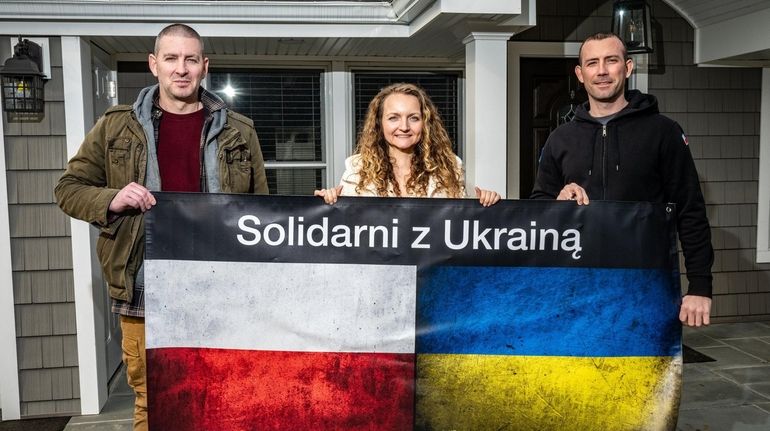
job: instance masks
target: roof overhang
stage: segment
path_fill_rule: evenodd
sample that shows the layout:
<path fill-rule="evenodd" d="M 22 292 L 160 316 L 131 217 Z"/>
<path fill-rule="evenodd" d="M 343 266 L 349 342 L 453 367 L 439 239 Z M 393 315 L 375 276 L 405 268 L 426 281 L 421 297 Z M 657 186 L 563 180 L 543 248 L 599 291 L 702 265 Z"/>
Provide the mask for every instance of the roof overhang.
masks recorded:
<path fill-rule="evenodd" d="M 767 9 L 705 26 L 695 30 L 695 44 L 694 61 L 699 64 L 713 64 L 758 67 L 770 67 L 770 4 Z"/>
<path fill-rule="evenodd" d="M 207 53 L 215 55 L 283 55 L 409 57 L 459 59 L 464 51 L 463 39 L 472 32 L 518 33 L 534 26 L 536 22 L 536 0 L 397 0 L 385 1 L 225 0 L 194 1 L 184 0 L 4 0 L 0 2 L 0 33 L 9 35 L 40 36 L 77 36 L 90 38 L 109 54 L 146 54 L 158 32 L 170 22 L 183 22 L 191 25 L 206 39 Z M 290 41 L 294 46 L 288 48 L 279 46 L 282 41 Z"/>
<path fill-rule="evenodd" d="M 694 29 L 694 63 L 701 65 L 721 65 L 755 67 L 770 67 L 770 5 L 770 1 L 764 0 L 663 0 L 689 22 Z"/>
<path fill-rule="evenodd" d="M 442 15 L 455 14 L 486 17 L 486 26 L 504 27 L 501 31 L 521 31 L 534 25 L 535 0 L 487 0 L 480 2 L 461 0 L 323 1 L 222 0 L 218 1 L 163 0 L 3 0 L 0 4 L 0 19 L 3 34 L 23 33 L 27 35 L 138 36 L 154 36 L 158 30 L 171 22 L 184 22 L 195 26 L 203 36 L 218 37 L 238 36 L 257 37 L 291 35 L 297 37 L 410 37 Z"/>

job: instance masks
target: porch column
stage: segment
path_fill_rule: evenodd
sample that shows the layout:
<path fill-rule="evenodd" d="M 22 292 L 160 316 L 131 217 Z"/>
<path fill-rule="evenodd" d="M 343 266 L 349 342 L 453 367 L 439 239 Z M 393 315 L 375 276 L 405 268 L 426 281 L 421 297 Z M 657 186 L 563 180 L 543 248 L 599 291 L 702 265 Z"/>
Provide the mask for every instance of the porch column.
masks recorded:
<path fill-rule="evenodd" d="M 94 299 L 94 289 L 104 289 L 104 286 L 94 286 L 92 272 L 101 269 L 92 265 L 94 261 L 90 235 L 90 224 L 71 218 L 71 234 L 78 356 L 78 362 L 81 408 L 81 414 L 98 414 L 107 400 L 108 392 L 106 370 L 105 325 L 101 302 Z M 90 45 L 86 39 L 74 36 L 61 36 L 64 90 L 66 138 L 68 159 L 75 155 L 93 122 L 93 111 Z"/>
<path fill-rule="evenodd" d="M 19 372 L 17 358 L 17 351 L 14 292 L 13 286 L 10 231 L 8 189 L 6 165 L 5 159 L 4 123 L 5 113 L 0 102 L 0 348 L 3 352 L 0 356 L 0 408 L 2 412 L 1 421 L 20 419 L 20 403 Z M 5 60 L 2 55 L 0 59 Z"/>
<path fill-rule="evenodd" d="M 508 194 L 506 188 L 506 164 L 507 78 L 507 42 L 513 33 L 473 32 L 462 41 L 466 46 L 466 141 L 464 158 L 466 173 L 466 189 L 469 196 L 474 196 L 474 186 L 496 191 L 505 198 Z"/>

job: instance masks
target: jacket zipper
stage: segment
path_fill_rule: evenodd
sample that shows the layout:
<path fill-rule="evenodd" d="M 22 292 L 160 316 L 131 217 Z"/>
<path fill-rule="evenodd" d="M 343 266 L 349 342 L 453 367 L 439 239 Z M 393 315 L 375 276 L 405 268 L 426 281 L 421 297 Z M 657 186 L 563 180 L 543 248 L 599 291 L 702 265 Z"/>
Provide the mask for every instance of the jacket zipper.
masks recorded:
<path fill-rule="evenodd" d="M 602 126 L 602 200 L 606 200 L 607 178 L 607 126 L 606 124 Z"/>
<path fill-rule="evenodd" d="M 146 183 L 146 171 L 144 177 L 141 174 L 141 154 L 147 144 L 142 141 L 143 136 L 146 139 L 143 126 L 141 129 L 142 133 L 140 136 L 132 126 L 129 126 L 129 130 L 138 138 L 139 142 L 133 149 L 135 153 L 133 158 L 134 166 L 134 176 L 133 181 L 144 186 Z M 134 112 L 132 110 L 131 115 L 133 120 L 138 124 L 140 124 Z M 145 167 L 146 165 L 146 152 L 145 154 Z"/>
<path fill-rule="evenodd" d="M 200 184 L 201 192 L 208 192 L 208 188 L 207 177 L 205 170 L 205 156 L 204 152 L 207 139 L 208 135 L 208 128 L 210 125 L 212 118 L 210 114 L 204 121 L 204 122 L 201 134 L 202 134 L 200 142 L 199 150 L 200 170 Z"/>

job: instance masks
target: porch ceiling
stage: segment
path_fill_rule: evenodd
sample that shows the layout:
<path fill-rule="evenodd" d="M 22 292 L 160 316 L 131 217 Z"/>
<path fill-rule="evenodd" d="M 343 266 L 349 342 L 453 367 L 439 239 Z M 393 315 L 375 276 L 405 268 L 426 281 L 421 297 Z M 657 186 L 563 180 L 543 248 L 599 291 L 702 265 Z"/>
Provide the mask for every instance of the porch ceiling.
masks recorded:
<path fill-rule="evenodd" d="M 108 54 L 143 55 L 152 47 L 153 37 L 173 16 L 176 21 L 192 23 L 206 39 L 208 53 L 213 56 L 244 55 L 258 56 L 295 55 L 368 57 L 416 57 L 428 59 L 461 59 L 464 51 L 462 41 L 471 31 L 520 32 L 535 25 L 535 0 L 486 0 L 482 3 L 463 0 L 213 0 L 205 1 L 175 0 L 1 0 L 0 5 L 0 30 L 3 34 L 33 36 L 66 35 L 89 37 Z M 770 0 L 663 0 L 688 21 L 695 30 L 695 63 L 770 67 Z"/>
<path fill-rule="evenodd" d="M 486 0 L 482 2 L 470 2 L 466 0 L 339 0 L 331 1 L 279 0 L 226 0 L 220 1 L 154 0 L 1 0 L 0 5 L 0 32 L 11 35 L 21 33 L 26 36 L 67 35 L 88 37 L 106 53 L 119 55 L 146 54 L 152 47 L 154 36 L 170 19 L 191 24 L 204 36 L 207 53 L 212 56 L 243 55 L 257 56 L 290 55 L 376 57 L 412 57 L 450 59 L 461 58 L 464 51 L 462 40 L 472 32 L 516 33 L 534 25 L 535 0 Z"/>
<path fill-rule="evenodd" d="M 330 57 L 361 57 L 370 59 L 380 57 L 415 57 L 439 59 L 460 59 L 464 57 L 464 47 L 462 40 L 471 32 L 481 29 L 505 31 L 507 27 L 498 25 L 502 17 L 498 15 L 482 14 L 441 14 L 415 34 L 407 37 L 399 37 L 395 35 L 353 37 L 315 36 L 298 32 L 278 36 L 268 35 L 222 37 L 214 36 L 204 36 L 205 51 L 210 57 L 231 56 L 301 56 Z M 124 57 L 133 54 L 145 55 L 152 50 L 155 36 L 119 36 L 101 35 L 91 37 L 92 42 L 109 54 L 119 54 Z"/>

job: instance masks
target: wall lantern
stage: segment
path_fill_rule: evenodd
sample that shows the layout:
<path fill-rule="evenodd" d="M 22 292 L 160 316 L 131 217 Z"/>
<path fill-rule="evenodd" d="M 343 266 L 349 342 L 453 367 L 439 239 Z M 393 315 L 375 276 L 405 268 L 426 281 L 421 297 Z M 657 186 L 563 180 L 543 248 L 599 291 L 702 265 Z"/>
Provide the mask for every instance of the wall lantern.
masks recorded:
<path fill-rule="evenodd" d="M 22 40 L 21 35 L 18 42 L 15 46 L 13 56 L 5 61 L 4 65 L 0 70 L 0 75 L 2 90 L 3 111 L 11 113 L 44 113 L 44 77 L 42 59 L 42 50 L 39 45 L 26 39 Z"/>
<path fill-rule="evenodd" d="M 645 53 L 649 53 L 653 52 L 651 41 L 651 14 L 649 4 L 644 0 L 615 0 L 613 5 L 612 26 L 612 31 L 620 37 L 625 43 L 629 54 Z"/>

